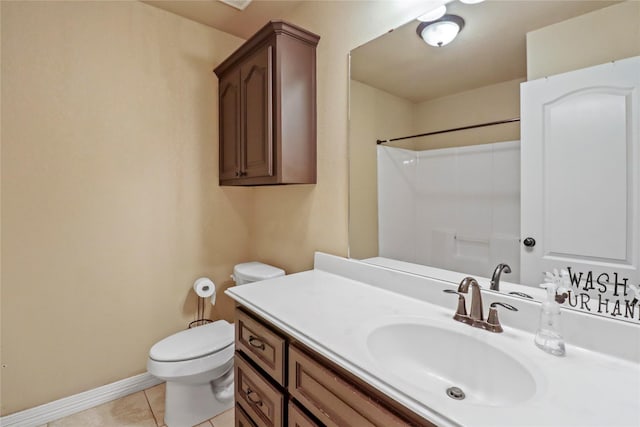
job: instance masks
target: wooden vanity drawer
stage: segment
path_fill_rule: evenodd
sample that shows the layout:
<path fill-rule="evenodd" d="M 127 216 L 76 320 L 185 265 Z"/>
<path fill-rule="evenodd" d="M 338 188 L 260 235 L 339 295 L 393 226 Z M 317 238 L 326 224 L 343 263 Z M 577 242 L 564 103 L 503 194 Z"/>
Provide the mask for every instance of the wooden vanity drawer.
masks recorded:
<path fill-rule="evenodd" d="M 292 401 L 290 401 L 288 407 L 288 427 L 322 427 L 313 420 L 306 414 Z"/>
<path fill-rule="evenodd" d="M 389 427 L 398 426 L 407 426 L 408 423 L 396 416 L 330 370 L 321 365 L 294 346 L 289 345 L 289 384 L 288 389 L 289 393 L 322 422 L 328 426 Z"/>
<path fill-rule="evenodd" d="M 235 376 L 235 400 L 251 419 L 257 427 L 282 427 L 284 419 L 284 398 L 283 394 L 266 380 L 240 355 L 236 353 L 234 362 Z"/>
<path fill-rule="evenodd" d="M 276 382 L 285 387 L 285 339 L 271 330 L 255 319 L 240 309 L 236 309 L 236 350 L 242 351 L 276 381 Z"/>
<path fill-rule="evenodd" d="M 255 425 L 240 406 L 236 402 L 235 410 L 235 414 L 234 419 L 235 417 L 234 427 L 256 427 Z"/>

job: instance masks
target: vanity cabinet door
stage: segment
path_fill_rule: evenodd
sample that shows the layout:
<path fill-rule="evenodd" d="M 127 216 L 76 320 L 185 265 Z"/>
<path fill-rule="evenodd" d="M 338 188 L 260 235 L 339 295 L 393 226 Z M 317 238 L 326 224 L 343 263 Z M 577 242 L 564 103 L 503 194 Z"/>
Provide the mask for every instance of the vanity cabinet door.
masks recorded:
<path fill-rule="evenodd" d="M 327 426 L 390 427 L 408 426 L 406 422 L 381 406 L 351 384 L 347 382 L 330 370 L 321 365 L 294 346 L 289 346 L 289 383 L 288 390 L 290 394 Z"/>
<path fill-rule="evenodd" d="M 256 427 L 255 425 L 240 406 L 236 403 L 235 409 L 235 413 L 234 417 L 235 419 L 234 426 L 237 427 Z"/>
<path fill-rule="evenodd" d="M 258 427 L 283 427 L 284 415 L 285 407 L 283 394 L 266 380 L 252 367 L 241 356 L 236 353 L 234 364 L 235 374 L 235 397 L 236 401 Z"/>
<path fill-rule="evenodd" d="M 322 427 L 313 420 L 306 414 L 292 401 L 290 401 L 288 407 L 288 427 Z"/>
<path fill-rule="evenodd" d="M 279 384 L 285 387 L 285 339 L 268 328 L 238 308 L 236 311 L 236 350 L 243 352 Z"/>

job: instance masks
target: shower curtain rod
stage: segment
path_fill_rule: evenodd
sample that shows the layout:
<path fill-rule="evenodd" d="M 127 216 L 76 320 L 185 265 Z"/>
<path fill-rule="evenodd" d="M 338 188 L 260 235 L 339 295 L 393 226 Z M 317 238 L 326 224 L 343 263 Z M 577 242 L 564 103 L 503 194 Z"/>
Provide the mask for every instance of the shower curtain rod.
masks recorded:
<path fill-rule="evenodd" d="M 521 118 L 517 117 L 518 118 L 514 118 L 496 121 L 478 124 L 455 128 L 425 133 L 407 136 L 390 139 L 382 140 L 377 140 L 378 145 L 390 142 L 408 139 L 433 135 L 476 128 L 484 127 L 515 122 L 519 122 Z"/>

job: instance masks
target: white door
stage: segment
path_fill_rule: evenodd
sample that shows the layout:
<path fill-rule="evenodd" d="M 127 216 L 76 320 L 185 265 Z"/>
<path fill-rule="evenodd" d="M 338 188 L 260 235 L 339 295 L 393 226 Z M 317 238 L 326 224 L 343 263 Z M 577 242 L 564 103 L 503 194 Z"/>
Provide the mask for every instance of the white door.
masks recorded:
<path fill-rule="evenodd" d="M 521 84 L 521 186 L 521 282 L 532 286 L 541 283 L 543 272 L 568 267 L 586 274 L 592 270 L 594 276 L 604 274 L 602 281 L 612 284 L 618 273 L 618 282 L 627 277 L 629 284 L 640 284 L 639 265 L 639 239 L 638 228 L 640 224 L 638 172 L 640 163 L 639 124 L 640 56 Z"/>

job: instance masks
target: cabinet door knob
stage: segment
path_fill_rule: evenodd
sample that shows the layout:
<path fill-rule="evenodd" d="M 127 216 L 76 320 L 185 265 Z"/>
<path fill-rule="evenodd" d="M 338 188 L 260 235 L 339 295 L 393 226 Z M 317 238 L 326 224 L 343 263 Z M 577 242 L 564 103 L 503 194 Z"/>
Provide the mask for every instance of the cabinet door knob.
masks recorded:
<path fill-rule="evenodd" d="M 253 404 L 258 406 L 262 406 L 263 402 L 259 398 L 259 395 L 254 391 L 249 388 L 245 391 L 245 393 L 246 397 L 249 402 Z M 258 399 L 256 400 L 252 399 L 251 395 L 253 394 L 257 396 L 258 396 Z"/>
<path fill-rule="evenodd" d="M 247 174 L 247 172 L 245 171 L 241 171 L 240 174 L 240 176 L 246 176 Z"/>
<path fill-rule="evenodd" d="M 524 247 L 534 247 L 536 243 L 535 239 L 531 237 L 528 237 L 523 240 Z"/>
<path fill-rule="evenodd" d="M 236 177 L 239 177 L 241 173 L 239 172 L 241 171 L 236 171 L 235 174 Z"/>
<path fill-rule="evenodd" d="M 248 341 L 250 345 L 261 350 L 265 350 L 265 345 L 263 341 L 258 338 L 251 335 Z"/>

